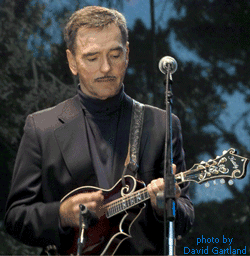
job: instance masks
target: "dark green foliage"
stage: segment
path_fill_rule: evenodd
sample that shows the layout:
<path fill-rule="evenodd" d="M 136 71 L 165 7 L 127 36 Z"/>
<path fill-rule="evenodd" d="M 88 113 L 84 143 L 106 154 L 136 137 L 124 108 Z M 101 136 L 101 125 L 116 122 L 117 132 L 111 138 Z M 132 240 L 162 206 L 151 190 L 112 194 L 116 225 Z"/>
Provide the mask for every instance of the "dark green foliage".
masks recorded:
<path fill-rule="evenodd" d="M 250 187 L 248 183 L 240 194 L 239 192 L 237 199 L 228 199 L 220 203 L 213 201 L 196 205 L 195 210 L 196 216 L 195 223 L 189 234 L 179 241 L 177 241 L 177 255 L 184 255 L 184 247 L 187 247 L 191 249 L 205 249 L 208 245 L 209 251 L 209 255 L 214 255 L 212 248 L 217 247 L 220 249 L 225 249 L 229 248 L 229 243 L 223 243 L 223 236 L 231 239 L 233 238 L 231 245 L 233 249 L 244 249 L 246 246 L 246 254 L 250 255 L 250 236 L 249 232 L 250 222 L 250 210 L 249 206 L 250 194 Z M 197 243 L 197 239 L 202 238 L 202 236 L 205 238 L 219 238 L 219 243 L 209 243 L 203 239 L 204 243 Z"/>
<path fill-rule="evenodd" d="M 16 1 L 6 0 L 0 8 L 1 25 L 0 28 L 0 50 L 1 56 L 0 63 L 1 67 L 0 72 L 0 79 L 1 83 L 0 90 L 0 113 L 1 117 L 0 130 L 0 168 L 1 173 L 0 184 L 2 189 L 0 194 L 1 202 L 0 216 L 3 220 L 4 213 L 4 209 L 9 187 L 10 179 L 14 164 L 15 157 L 22 134 L 25 120 L 28 114 L 54 105 L 74 95 L 76 89 L 71 74 L 68 79 L 69 85 L 62 82 L 52 71 L 53 65 L 48 58 L 41 57 L 35 58 L 30 50 L 27 49 L 27 42 L 30 36 L 33 32 L 43 28 L 40 24 L 42 16 L 43 8 L 37 5 L 31 6 L 29 1 Z M 62 74 L 69 74 L 68 67 L 66 72 L 62 72 Z M 67 64 L 65 59 L 60 63 L 65 63 L 64 68 Z"/>

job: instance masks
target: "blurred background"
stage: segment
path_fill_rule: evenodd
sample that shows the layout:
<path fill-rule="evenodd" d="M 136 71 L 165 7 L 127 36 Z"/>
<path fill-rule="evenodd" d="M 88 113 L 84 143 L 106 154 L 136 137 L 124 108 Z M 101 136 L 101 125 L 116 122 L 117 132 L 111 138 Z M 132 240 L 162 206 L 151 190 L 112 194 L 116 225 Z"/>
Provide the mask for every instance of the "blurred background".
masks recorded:
<path fill-rule="evenodd" d="M 230 148 L 235 148 L 239 155 L 250 158 L 250 4 L 249 0 L 232 1 L 226 0 L 102 0 L 14 0 L 0 0 L 0 103 L 0 169 L 0 254 L 38 254 L 40 250 L 23 245 L 10 237 L 5 231 L 3 223 L 5 205 L 8 194 L 15 158 L 22 134 L 26 116 L 35 111 L 50 107 L 74 95 L 78 81 L 70 73 L 67 62 L 62 32 L 65 24 L 72 12 L 87 5 L 98 5 L 115 8 L 124 14 L 128 22 L 130 49 L 130 61 L 125 80 L 125 91 L 139 101 L 165 109 L 165 97 L 164 76 L 158 69 L 159 60 L 165 56 L 172 56 L 178 61 L 178 70 L 173 75 L 173 112 L 181 119 L 187 166 L 189 170 L 194 164 L 214 158 Z M 223 236 L 232 239 L 231 247 L 235 249 L 246 249 L 246 254 L 250 254 L 250 175 L 248 171 L 244 180 L 234 180 L 234 186 L 211 183 L 209 188 L 193 183 L 191 185 L 191 197 L 195 205 L 196 217 L 195 224 L 188 235 L 177 241 L 177 255 L 185 254 L 185 247 L 192 249 L 212 248 L 225 249 L 229 247 L 229 243 L 223 243 Z M 206 242 L 197 245 L 197 238 L 219 238 L 219 243 L 214 244 Z"/>

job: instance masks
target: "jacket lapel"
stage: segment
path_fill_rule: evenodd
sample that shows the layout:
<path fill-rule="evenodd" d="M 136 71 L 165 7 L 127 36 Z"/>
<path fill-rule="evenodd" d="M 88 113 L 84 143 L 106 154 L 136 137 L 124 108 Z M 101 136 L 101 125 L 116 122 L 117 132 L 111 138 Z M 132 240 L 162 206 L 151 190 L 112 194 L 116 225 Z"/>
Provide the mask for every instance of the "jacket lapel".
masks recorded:
<path fill-rule="evenodd" d="M 113 175 L 113 184 L 115 184 L 122 176 L 123 171 L 126 158 L 127 157 L 129 136 L 131 117 L 133 102 L 131 98 L 125 94 L 124 97 L 127 97 L 126 98 L 123 102 L 121 114 L 118 126 L 118 128 L 115 147 L 114 154 Z M 127 173 L 125 174 L 129 174 L 131 173 Z"/>
<path fill-rule="evenodd" d="M 65 162 L 70 173 L 73 179 L 74 179 L 78 186 L 89 185 L 96 185 L 97 180 L 92 163 L 88 144 L 88 140 L 85 121 L 78 97 L 76 95 L 75 97 L 66 101 L 61 114 L 58 117 L 64 124 L 55 130 L 55 135 L 61 151 Z"/>

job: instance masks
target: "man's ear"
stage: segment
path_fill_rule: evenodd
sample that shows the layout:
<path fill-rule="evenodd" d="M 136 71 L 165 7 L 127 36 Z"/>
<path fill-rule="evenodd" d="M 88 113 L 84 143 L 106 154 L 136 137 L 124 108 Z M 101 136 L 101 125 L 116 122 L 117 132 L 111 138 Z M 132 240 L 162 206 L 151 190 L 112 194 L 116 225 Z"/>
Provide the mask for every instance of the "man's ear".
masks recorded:
<path fill-rule="evenodd" d="M 126 47 L 126 66 L 128 66 L 129 58 L 129 43 L 127 40 Z"/>
<path fill-rule="evenodd" d="M 69 67 L 72 73 L 72 74 L 76 76 L 78 74 L 76 61 L 75 58 L 74 54 L 72 54 L 72 53 L 68 48 L 66 51 L 68 61 Z"/>

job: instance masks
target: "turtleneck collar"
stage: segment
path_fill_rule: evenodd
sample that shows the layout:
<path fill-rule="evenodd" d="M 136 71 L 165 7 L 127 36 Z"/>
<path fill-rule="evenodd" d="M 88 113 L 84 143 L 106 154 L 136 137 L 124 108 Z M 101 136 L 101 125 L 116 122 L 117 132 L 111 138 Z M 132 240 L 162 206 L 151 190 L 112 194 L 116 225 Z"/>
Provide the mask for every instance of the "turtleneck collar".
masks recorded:
<path fill-rule="evenodd" d="M 86 111 L 92 115 L 97 115 L 106 116 L 117 111 L 119 109 L 124 98 L 124 84 L 122 87 L 119 93 L 116 95 L 112 97 L 105 100 L 102 100 L 90 97 L 82 92 L 79 85 L 77 90 L 79 99 L 80 99 L 81 107 Z"/>

